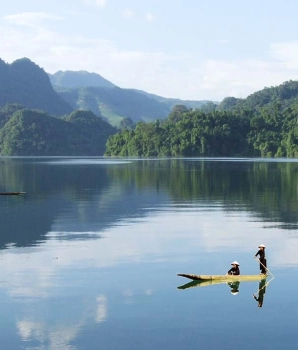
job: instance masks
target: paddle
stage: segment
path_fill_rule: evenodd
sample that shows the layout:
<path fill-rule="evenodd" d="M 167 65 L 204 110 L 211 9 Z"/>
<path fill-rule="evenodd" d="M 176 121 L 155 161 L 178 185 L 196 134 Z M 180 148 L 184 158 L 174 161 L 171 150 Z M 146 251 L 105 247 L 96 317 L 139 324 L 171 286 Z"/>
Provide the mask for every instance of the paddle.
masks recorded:
<path fill-rule="evenodd" d="M 267 270 L 272 277 L 274 277 L 274 276 L 271 272 L 266 266 L 262 264 L 260 260 L 255 256 L 253 257 Z"/>

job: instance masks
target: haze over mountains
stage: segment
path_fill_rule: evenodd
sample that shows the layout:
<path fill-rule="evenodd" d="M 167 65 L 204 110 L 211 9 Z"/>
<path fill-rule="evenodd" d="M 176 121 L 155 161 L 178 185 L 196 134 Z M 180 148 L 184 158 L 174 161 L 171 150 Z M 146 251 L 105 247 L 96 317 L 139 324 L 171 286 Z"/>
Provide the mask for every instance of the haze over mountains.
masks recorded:
<path fill-rule="evenodd" d="M 54 74 L 48 74 L 51 82 L 53 86 L 68 88 L 94 87 L 105 87 L 110 88 L 117 86 L 104 78 L 100 75 L 96 73 L 90 73 L 86 71 L 59 71 Z"/>
<path fill-rule="evenodd" d="M 132 89 L 122 89 L 98 74 L 81 71 L 76 72 L 70 71 L 48 74 L 28 58 L 22 58 L 9 65 L 0 59 L 0 155 L 104 155 L 107 139 L 118 131 L 115 126 L 121 129 L 128 127 L 133 128 L 138 121 L 149 122 L 161 121 L 169 117 L 172 127 L 180 121 L 184 113 L 201 110 L 197 117 L 200 123 L 202 119 L 215 120 L 208 127 L 207 135 L 212 136 L 215 132 L 214 124 L 223 123 L 225 117 L 228 121 L 245 114 L 246 125 L 254 135 L 252 139 L 256 138 L 256 148 L 258 152 L 263 146 L 265 156 L 272 154 L 296 154 L 296 132 L 292 126 L 298 106 L 298 81 L 288 81 L 276 87 L 265 88 L 252 94 L 244 99 L 228 97 L 219 103 L 210 101 L 189 101 L 165 98 L 143 91 Z M 145 124 L 141 139 L 134 146 L 140 147 L 144 137 L 148 138 L 148 130 L 155 130 L 148 140 L 152 140 L 155 131 L 160 134 L 163 124 L 154 123 L 155 127 Z M 185 133 L 179 134 L 179 143 L 172 134 L 169 139 L 180 144 L 175 146 L 178 150 L 190 133 L 191 124 L 185 118 Z M 274 132 L 274 152 L 268 148 L 268 129 Z M 201 136 L 192 136 L 195 145 L 202 143 Z M 109 144 L 120 152 L 124 146 L 119 144 Z M 231 134 L 231 130 L 226 130 L 223 124 L 223 133 Z M 280 146 L 280 141 L 292 147 Z M 276 125 L 271 124 L 274 118 L 278 121 Z M 164 135 L 159 135 L 159 139 L 164 142 Z M 223 145 L 219 141 L 218 146 L 220 151 Z M 289 130 L 292 136 L 287 140 Z M 238 130 L 237 125 L 233 125 L 234 130 Z M 211 146 L 207 144 L 209 152 Z M 283 135 L 279 137 L 282 129 Z"/>
<path fill-rule="evenodd" d="M 0 86 L 0 107 L 4 106 L 8 103 L 17 103 L 27 108 L 40 109 L 52 115 L 60 116 L 68 114 L 77 109 L 91 110 L 95 115 L 100 116 L 107 120 L 110 124 L 118 126 L 124 118 L 129 118 L 135 123 L 139 121 L 149 121 L 166 118 L 175 104 L 183 104 L 190 108 L 198 108 L 204 105 L 207 101 L 184 101 L 176 99 L 168 99 L 145 92 L 132 89 L 122 89 L 98 74 L 81 71 L 76 72 L 70 71 L 64 72 L 60 71 L 54 74 L 48 74 L 36 64 L 26 57 L 15 61 L 11 64 L 7 64 L 2 60 L 0 60 L 0 76 L 2 84 Z"/>
<path fill-rule="evenodd" d="M 54 74 L 49 74 L 52 85 L 62 98 L 70 104 L 74 109 L 89 109 L 97 115 L 100 115 L 107 119 L 110 124 L 118 126 L 123 118 L 130 118 L 133 122 L 144 121 L 152 121 L 158 119 L 163 119 L 167 117 L 175 105 L 180 104 L 184 105 L 189 108 L 200 108 L 205 105 L 208 101 L 192 101 L 170 98 L 166 98 L 143 91 L 134 89 L 123 89 L 115 85 L 98 74 L 85 71 L 60 71 Z"/>

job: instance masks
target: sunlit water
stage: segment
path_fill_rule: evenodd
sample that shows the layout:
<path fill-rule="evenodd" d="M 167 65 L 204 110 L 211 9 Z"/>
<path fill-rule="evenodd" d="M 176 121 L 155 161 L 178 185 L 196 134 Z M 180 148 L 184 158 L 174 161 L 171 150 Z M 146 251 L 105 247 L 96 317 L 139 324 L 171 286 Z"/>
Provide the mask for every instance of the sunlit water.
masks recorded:
<path fill-rule="evenodd" d="M 26 196 L 0 196 L 1 213 L 0 218 L 0 310 L 0 349 L 36 349 L 67 350 L 120 349 L 293 349 L 297 348 L 298 303 L 297 299 L 298 247 L 298 164 L 296 160 L 230 159 L 168 159 L 156 160 L 88 158 L 0 158 L 0 191 L 27 191 Z M 183 287 L 189 281 L 176 273 L 211 274 L 225 274 L 233 260 L 239 260 L 242 274 L 259 274 L 259 267 L 253 257 L 260 243 L 265 243 L 269 269 L 275 278 L 267 278 L 262 308 L 252 296 L 258 297 L 259 282 L 240 282 L 237 295 L 228 283 L 206 286 Z"/>

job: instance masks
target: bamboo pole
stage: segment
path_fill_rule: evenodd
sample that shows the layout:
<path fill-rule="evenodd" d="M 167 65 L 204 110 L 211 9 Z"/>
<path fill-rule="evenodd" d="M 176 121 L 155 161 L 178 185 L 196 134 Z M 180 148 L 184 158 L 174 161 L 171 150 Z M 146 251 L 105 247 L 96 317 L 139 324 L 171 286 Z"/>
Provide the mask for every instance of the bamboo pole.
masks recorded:
<path fill-rule="evenodd" d="M 272 277 L 274 277 L 274 276 L 271 272 L 266 266 L 262 264 L 260 260 L 255 256 L 253 257 L 268 271 Z"/>

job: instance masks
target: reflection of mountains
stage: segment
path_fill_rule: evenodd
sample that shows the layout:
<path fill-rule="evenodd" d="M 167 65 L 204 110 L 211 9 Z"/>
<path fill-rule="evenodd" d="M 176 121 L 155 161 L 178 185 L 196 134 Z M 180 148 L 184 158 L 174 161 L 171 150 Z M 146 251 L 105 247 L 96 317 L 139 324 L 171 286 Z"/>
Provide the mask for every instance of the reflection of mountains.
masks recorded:
<path fill-rule="evenodd" d="M 117 181 L 110 181 L 107 174 L 107 166 L 99 164 L 85 165 L 70 165 L 66 163 L 57 166 L 49 164 L 42 158 L 32 159 L 28 158 L 18 159 L 5 158 L 0 165 L 0 191 L 16 191 L 22 189 L 26 191 L 27 195 L 23 197 L 5 196 L 0 196 L 1 213 L 0 218 L 0 249 L 11 243 L 20 246 L 32 245 L 46 239 L 46 234 L 53 229 L 57 231 L 61 229 L 61 233 L 57 232 L 56 239 L 76 239 L 100 238 L 98 232 L 114 224 L 118 221 L 128 217 L 141 217 L 147 212 L 147 208 L 154 208 L 161 200 L 161 196 L 148 191 L 136 191 L 133 185 L 124 187 Z M 67 219 L 75 217 L 75 222 Z M 120 168 L 124 165 L 111 165 Z"/>
<path fill-rule="evenodd" d="M 183 160 L 176 159 L 168 160 L 138 160 L 125 164 L 72 164 L 50 165 L 43 159 L 32 159 L 4 158 L 0 166 L 0 191 L 15 191 L 22 190 L 28 193 L 24 198 L 4 196 L 0 197 L 1 212 L 0 217 L 0 248 L 11 242 L 21 246 L 30 245 L 37 241 L 46 239 L 45 234 L 51 230 L 76 232 L 77 235 L 65 235 L 64 239 L 88 239 L 88 235 L 80 237 L 79 232 L 89 232 L 89 238 L 94 238 L 94 231 L 99 238 L 98 232 L 127 218 L 141 217 L 168 201 L 168 194 L 172 200 L 170 204 L 185 205 L 217 205 L 227 210 L 248 210 L 254 212 L 261 220 L 280 223 L 281 227 L 289 229 L 297 226 L 298 220 L 298 181 L 297 176 L 298 164 L 282 162 L 219 161 Z M 68 218 L 76 218 L 75 227 L 71 221 L 65 220 L 66 214 Z"/>
<path fill-rule="evenodd" d="M 112 168 L 108 171 L 112 178 L 127 184 L 135 183 L 140 188 L 149 187 L 158 190 L 162 189 L 167 191 L 174 202 L 178 202 L 214 205 L 218 204 L 226 210 L 250 210 L 263 221 L 275 222 L 283 229 L 296 229 L 298 224 L 298 163 L 291 162 L 235 160 L 231 159 L 225 160 L 200 160 L 191 159 L 185 160 L 173 159 L 171 160 L 144 160 L 122 170 Z"/>

